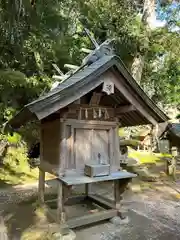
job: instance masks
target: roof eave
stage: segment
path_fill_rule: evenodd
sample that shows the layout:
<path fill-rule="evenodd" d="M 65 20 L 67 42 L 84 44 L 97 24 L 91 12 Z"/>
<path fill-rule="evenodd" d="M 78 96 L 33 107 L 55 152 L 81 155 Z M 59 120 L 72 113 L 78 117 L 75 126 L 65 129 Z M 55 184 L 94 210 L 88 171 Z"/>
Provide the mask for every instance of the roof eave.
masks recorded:
<path fill-rule="evenodd" d="M 139 95 L 146 103 L 151 110 L 152 111 L 158 116 L 159 120 L 158 122 L 165 122 L 170 120 L 168 116 L 158 107 L 157 106 L 147 95 L 135 80 L 130 73 L 122 61 L 118 56 L 115 56 L 113 60 L 114 61 L 114 65 L 118 68 L 119 71 L 128 82 L 132 85 L 133 85 L 133 88 L 138 91 Z M 121 64 L 117 63 L 120 62 L 121 62 Z"/>
<path fill-rule="evenodd" d="M 33 102 L 27 105 L 15 116 L 8 122 L 9 125 L 13 127 L 13 129 L 17 129 L 18 128 L 26 122 L 34 119 L 39 120 L 47 116 L 41 116 L 39 115 L 39 111 L 43 108 L 47 108 L 53 103 L 57 104 L 57 102 L 63 100 L 63 94 L 66 93 L 76 85 L 80 87 L 84 84 L 84 80 L 88 78 L 88 79 L 91 78 L 95 79 L 98 77 L 104 72 L 110 68 L 112 68 L 114 65 L 117 69 L 128 82 L 132 87 L 135 91 L 137 91 L 139 96 L 145 103 L 149 109 L 152 114 L 157 118 L 159 123 L 162 122 L 168 121 L 169 119 L 156 105 L 144 92 L 137 82 L 134 80 L 130 73 L 121 60 L 118 56 L 114 55 L 112 55 L 107 58 L 104 62 L 104 64 L 102 64 L 90 74 L 86 76 L 86 74 L 83 78 L 76 82 L 74 82 L 69 86 L 66 87 L 68 88 L 58 90 L 53 92 L 46 98 L 44 95 L 44 97 Z M 45 99 L 46 101 L 46 99 L 50 99 L 50 103 L 44 105 L 42 104 Z M 60 99 L 59 95 L 61 91 L 61 97 Z M 49 111 L 47 111 L 51 114 L 53 112 Z M 72 99 L 75 100 L 77 99 Z"/>
<path fill-rule="evenodd" d="M 15 116 L 6 123 L 4 128 L 4 132 L 8 132 L 12 130 L 16 130 L 18 129 L 25 123 L 32 120 L 38 120 L 37 116 L 26 106 L 18 112 Z"/>

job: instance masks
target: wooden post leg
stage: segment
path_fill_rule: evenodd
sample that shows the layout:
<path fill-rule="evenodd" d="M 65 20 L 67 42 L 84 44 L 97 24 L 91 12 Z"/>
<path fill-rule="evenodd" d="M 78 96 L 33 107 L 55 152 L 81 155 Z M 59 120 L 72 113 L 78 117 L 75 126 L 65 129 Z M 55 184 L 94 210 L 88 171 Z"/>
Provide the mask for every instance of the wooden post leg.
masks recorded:
<path fill-rule="evenodd" d="M 176 181 L 176 170 L 177 160 L 178 152 L 177 147 L 173 147 L 172 150 L 172 176 L 174 181 Z"/>
<path fill-rule="evenodd" d="M 119 180 L 115 180 L 114 183 L 114 197 L 116 210 L 117 208 L 119 211 L 120 207 L 120 202 L 121 198 L 120 191 L 120 184 Z"/>
<path fill-rule="evenodd" d="M 122 211 L 122 204 L 121 206 L 122 195 L 124 192 L 130 180 L 131 179 L 124 179 L 120 180 L 115 180 L 114 183 L 114 192 L 115 206 L 117 210 L 121 210 L 118 213 L 119 217 L 122 219 L 126 218 L 125 217 L 125 216 Z"/>
<path fill-rule="evenodd" d="M 174 181 L 176 181 L 176 157 L 172 157 L 172 176 Z"/>
<path fill-rule="evenodd" d="M 65 223 L 65 218 L 64 205 L 63 190 L 63 186 L 62 182 L 59 181 L 58 186 L 58 191 L 57 206 L 57 222 L 61 224 Z"/>
<path fill-rule="evenodd" d="M 89 184 L 87 184 L 89 183 L 85 184 L 85 195 L 88 196 L 89 192 Z"/>
<path fill-rule="evenodd" d="M 45 185 L 45 171 L 44 171 L 40 169 L 39 170 L 39 201 L 40 205 L 43 205 L 44 203 L 44 199 Z"/>

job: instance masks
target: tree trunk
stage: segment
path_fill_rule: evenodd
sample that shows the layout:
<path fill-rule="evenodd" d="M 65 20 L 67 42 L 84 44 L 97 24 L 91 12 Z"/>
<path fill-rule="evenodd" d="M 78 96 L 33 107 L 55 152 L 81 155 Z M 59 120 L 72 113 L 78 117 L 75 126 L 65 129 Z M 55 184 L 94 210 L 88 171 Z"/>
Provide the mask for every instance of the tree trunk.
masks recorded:
<path fill-rule="evenodd" d="M 151 31 L 151 24 L 152 22 L 155 18 L 155 0 L 144 0 L 143 11 L 142 18 L 141 20 L 144 25 L 146 28 L 146 38 L 147 44 L 146 51 L 144 51 L 143 55 L 141 52 L 137 52 L 137 53 L 132 64 L 132 68 L 131 69 L 132 75 L 137 82 L 140 83 L 144 66 L 145 58 L 145 54 L 146 56 L 148 46 L 149 38 Z"/>
<path fill-rule="evenodd" d="M 144 56 L 143 56 L 139 53 L 137 53 L 136 57 L 134 59 L 132 64 L 131 71 L 133 78 L 139 83 L 140 83 L 143 70 L 144 64 Z"/>

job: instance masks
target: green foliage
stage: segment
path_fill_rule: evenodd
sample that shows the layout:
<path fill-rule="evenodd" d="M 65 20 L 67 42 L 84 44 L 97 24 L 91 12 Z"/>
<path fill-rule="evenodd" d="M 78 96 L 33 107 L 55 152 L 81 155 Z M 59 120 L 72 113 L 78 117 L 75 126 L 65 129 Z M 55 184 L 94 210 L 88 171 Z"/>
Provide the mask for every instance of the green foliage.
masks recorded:
<path fill-rule="evenodd" d="M 152 89 L 151 95 L 152 99 L 156 102 L 161 102 L 171 104 L 178 106 L 180 102 L 180 53 L 179 34 L 177 31 L 173 32 L 166 27 L 162 29 L 153 32 L 150 41 L 150 48 L 146 57 L 145 67 L 143 72 L 142 83 L 144 88 L 148 91 Z"/>
<path fill-rule="evenodd" d="M 18 144 L 21 140 L 21 135 L 15 132 L 14 132 L 12 136 L 8 134 L 7 137 L 8 142 L 11 144 Z"/>
<path fill-rule="evenodd" d="M 98 42 L 101 43 L 108 38 L 116 38 L 116 44 L 115 46 L 118 56 L 119 54 L 128 67 L 131 65 L 133 58 L 140 46 L 141 38 L 141 32 L 143 31 L 143 27 L 137 16 L 137 13 L 129 1 L 111 1 L 105 0 L 96 1 L 93 0 L 89 1 L 79 1 L 79 5 L 81 20 L 84 24 L 86 26 L 91 29 L 95 36 Z"/>
<path fill-rule="evenodd" d="M 38 174 L 38 169 L 30 169 L 29 165 L 27 163 L 27 158 L 26 154 L 27 150 L 25 146 L 20 146 L 22 147 L 10 147 L 4 159 L 3 164 L 3 169 L 1 166 L 0 171 L 0 187 L 5 187 L 8 185 L 13 185 L 25 183 L 30 182 L 37 180 Z"/>
<path fill-rule="evenodd" d="M 27 148 L 31 147 L 35 142 L 39 141 L 39 124 L 36 122 L 32 122 L 34 123 L 29 123 L 25 125 L 27 126 L 23 126 L 19 129 L 18 133 L 21 135 L 23 142 L 25 142 L 27 146 Z"/>
<path fill-rule="evenodd" d="M 0 2 L 0 17 L 1 23 L 0 30 L 1 34 L 0 49 L 0 112 L 2 113 L 0 119 L 0 124 L 6 121 L 14 115 L 22 106 L 49 89 L 52 82 L 51 77 L 55 72 L 51 63 L 55 63 L 64 71 L 64 63 L 70 63 L 79 64 L 84 56 L 80 51 L 81 47 L 92 47 L 88 38 L 82 34 L 82 27 L 80 21 L 93 32 L 96 39 L 100 43 L 109 38 L 116 38 L 115 49 L 125 63 L 130 69 L 134 57 L 139 51 L 142 55 L 146 51 L 145 67 L 143 71 L 142 85 L 149 93 L 152 88 L 152 98 L 160 102 L 164 100 L 169 103 L 179 101 L 179 68 L 178 61 L 179 57 L 178 32 L 172 32 L 172 28 L 179 26 L 178 7 L 170 8 L 171 1 L 162 1 L 158 11 L 161 17 L 167 20 L 167 24 L 163 29 L 152 31 L 150 42 L 147 35 L 146 28 L 143 24 L 140 17 L 139 12 L 142 12 L 143 6 L 142 0 L 134 2 L 130 1 L 104 0 L 97 1 L 93 0 L 87 1 L 56 0 L 48 1 L 36 1 L 34 6 L 31 5 L 29 0 L 20 1 L 10 0 Z M 160 66 L 156 70 L 154 65 Z"/>
<path fill-rule="evenodd" d="M 158 14 L 160 19 L 165 21 L 165 26 L 161 28 L 156 28 L 151 31 L 151 35 L 149 39 L 149 45 L 145 60 L 145 66 L 143 70 L 142 82 L 141 83 L 143 87 L 153 100 L 157 103 L 161 102 L 161 103 L 174 105 L 178 106 L 180 102 L 180 52 L 179 35 L 180 37 L 179 18 L 180 6 L 177 1 L 160 1 L 160 6 L 158 10 Z"/>
<path fill-rule="evenodd" d="M 92 48 L 93 47 L 87 36 L 83 35 L 83 28 L 81 23 L 91 30 L 98 42 L 101 43 L 108 38 L 116 38 L 115 50 L 125 63 L 128 68 L 131 69 L 132 62 L 137 53 L 144 55 L 145 61 L 141 83 L 146 92 L 157 102 L 176 104 L 180 104 L 180 63 L 179 24 L 179 6 L 169 8 L 172 1 L 163 1 L 159 7 L 158 11 L 161 18 L 166 20 L 165 27 L 152 30 L 149 36 L 146 27 L 142 22 L 139 13 L 142 13 L 143 7 L 143 1 L 110 0 L 79 0 L 75 1 L 67 0 L 36 1 L 34 6 L 31 5 L 29 0 L 20 1 L 14 0 L 6 0 L 0 2 L 0 98 L 0 127 L 14 115 L 26 104 L 32 101 L 45 92 L 51 87 L 52 81 L 51 77 L 55 72 L 51 63 L 55 63 L 65 72 L 64 65 L 66 63 L 80 64 L 84 55 L 80 50 L 83 47 Z M 21 129 L 20 132 L 22 139 L 17 135 L 3 137 L 14 143 L 24 140 L 29 143 L 34 142 L 38 137 L 37 127 L 33 132 L 33 125 L 28 125 L 25 129 Z"/>
<path fill-rule="evenodd" d="M 30 101 L 34 100 L 33 99 L 38 97 L 42 91 L 46 88 L 48 88 L 49 78 L 46 77 L 34 76 L 27 78 L 22 72 L 9 70 L 0 70 L 0 113 L 1 111 L 0 118 L 0 125 L 11 118 L 16 112 L 18 110 L 21 108 Z"/>

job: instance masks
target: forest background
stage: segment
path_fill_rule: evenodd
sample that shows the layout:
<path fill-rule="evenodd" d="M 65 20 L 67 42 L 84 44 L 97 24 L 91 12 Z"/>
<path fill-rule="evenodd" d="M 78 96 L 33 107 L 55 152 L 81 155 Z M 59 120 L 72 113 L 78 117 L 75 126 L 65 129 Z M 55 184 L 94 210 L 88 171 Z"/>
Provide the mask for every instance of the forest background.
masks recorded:
<path fill-rule="evenodd" d="M 0 2 L 0 47 L 0 127 L 2 131 L 4 124 L 26 104 L 49 90 L 53 83 L 52 76 L 57 73 L 51 64 L 56 63 L 65 74 L 64 64 L 69 63 L 77 65 L 81 64 L 82 60 L 85 56 L 81 50 L 83 47 L 92 49 L 93 47 L 88 37 L 83 33 L 83 26 L 89 29 L 98 43 L 102 43 L 108 38 L 115 38 L 115 46 L 116 54 L 120 56 L 129 70 L 137 81 L 153 101 L 161 107 L 166 112 L 170 109 L 175 109 L 178 113 L 180 105 L 180 1 L 162 0 L 77 0 L 53 0 L 49 1 L 45 0 L 4 0 Z M 15 144 L 15 148 L 1 154 L 1 161 L 4 165 L 0 172 L 4 176 L 9 174 L 20 166 L 19 171 L 22 171 L 22 165 L 26 166 L 27 160 L 26 153 L 29 146 L 38 138 L 37 131 L 33 130 L 32 126 L 27 126 L 21 132 L 12 134 L 13 136 L 1 133 L 0 140 Z M 9 159 L 12 160 L 10 164 Z"/>

